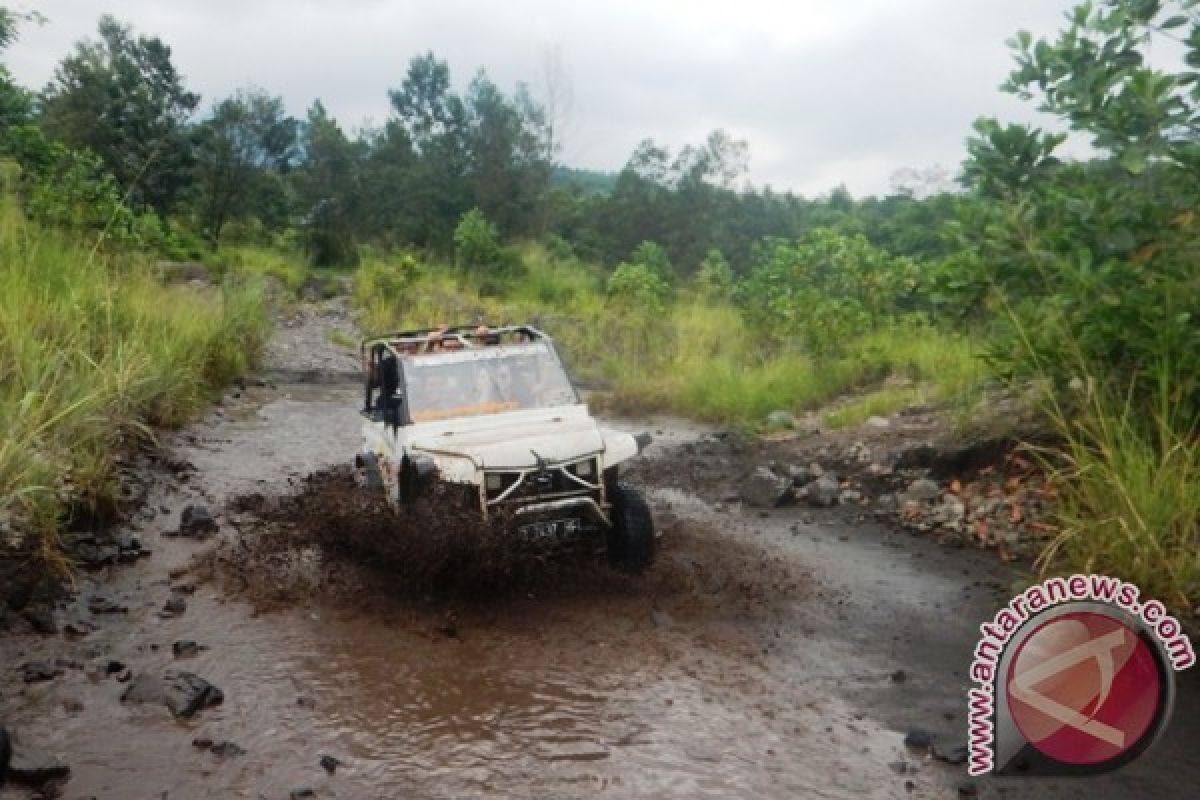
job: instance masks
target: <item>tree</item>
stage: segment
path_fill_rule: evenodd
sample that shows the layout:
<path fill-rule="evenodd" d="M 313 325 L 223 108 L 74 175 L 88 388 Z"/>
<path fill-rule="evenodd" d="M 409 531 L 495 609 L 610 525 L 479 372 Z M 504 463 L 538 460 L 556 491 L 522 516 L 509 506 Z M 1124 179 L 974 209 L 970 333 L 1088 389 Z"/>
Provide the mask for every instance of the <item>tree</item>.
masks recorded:
<path fill-rule="evenodd" d="M 299 204 L 303 214 L 307 247 L 313 263 L 320 265 L 352 264 L 357 262 L 356 232 L 359 207 L 365 199 L 361 191 L 360 176 L 361 144 L 350 141 L 318 99 L 309 110 L 302 134 L 303 161 L 296 172 L 296 182 Z"/>
<path fill-rule="evenodd" d="M 1085 164 L 1055 164 L 1048 159 L 1056 139 L 1014 125 L 1003 129 L 989 121 L 977 127 L 986 138 L 973 141 L 965 172 L 983 193 L 1001 198 L 1001 203 L 971 205 L 960 231 L 973 257 L 963 261 L 967 276 L 1002 294 L 1021 322 L 1022 337 L 996 356 L 1016 372 L 1031 363 L 1065 381 L 1084 367 L 1107 377 L 1123 391 L 1150 398 L 1165 384 L 1178 388 L 1177 408 L 1191 419 L 1200 409 L 1200 293 L 1196 283 L 1197 222 L 1194 210 L 1200 202 L 1200 17 L 1194 14 L 1200 0 L 1107 0 L 1076 6 L 1057 38 L 1036 40 L 1023 31 L 1011 41 L 1017 64 L 1004 88 L 1026 99 L 1040 99 L 1040 107 L 1090 139 L 1100 156 Z M 1172 72 L 1153 66 L 1147 56 L 1155 38 L 1172 37 L 1184 45 L 1184 61 Z"/>
<path fill-rule="evenodd" d="M 186 125 L 200 98 L 186 89 L 171 60 L 171 49 L 156 37 L 135 36 L 129 27 L 106 15 L 98 23 L 99 40 L 86 40 L 77 44 L 74 53 L 62 61 L 41 97 L 41 122 L 48 135 L 74 148 L 92 150 L 116 178 L 136 206 L 150 206 L 161 212 L 170 211 L 186 183 L 190 157 Z"/>
<path fill-rule="evenodd" d="M 393 122 L 406 134 L 416 157 L 403 185 L 406 222 L 413 242 L 443 250 L 449 249 L 455 225 L 460 216 L 474 205 L 467 179 L 470 149 L 467 108 L 461 98 L 451 90 L 449 67 L 430 52 L 412 59 L 401 88 L 388 91 L 394 114 Z"/>
<path fill-rule="evenodd" d="M 214 249 L 218 246 L 226 222 L 253 214 L 282 221 L 281 209 L 285 200 L 282 179 L 298 156 L 297 137 L 299 122 L 285 114 L 282 98 L 270 96 L 259 89 L 241 90 L 217 104 L 210 118 L 198 125 L 195 132 L 196 156 L 194 188 L 198 211 L 204 231 Z"/>
<path fill-rule="evenodd" d="M 481 71 L 469 86 L 466 103 L 469 123 L 468 136 L 470 160 L 469 179 L 476 204 L 509 236 L 531 233 L 536 225 L 537 209 L 549 180 L 549 159 L 543 150 L 544 136 L 541 131 L 544 124 L 542 112 L 523 87 L 518 87 L 516 98 L 510 101 Z"/>

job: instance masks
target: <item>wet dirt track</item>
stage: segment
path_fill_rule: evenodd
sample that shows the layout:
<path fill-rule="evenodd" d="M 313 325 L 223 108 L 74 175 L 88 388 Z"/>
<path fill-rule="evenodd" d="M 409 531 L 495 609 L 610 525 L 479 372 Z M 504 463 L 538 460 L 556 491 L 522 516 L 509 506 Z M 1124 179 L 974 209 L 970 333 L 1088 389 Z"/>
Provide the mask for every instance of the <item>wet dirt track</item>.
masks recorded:
<path fill-rule="evenodd" d="M 20 685 L 10 672 L 0 679 L 0 707 L 8 725 L 72 765 L 65 798 L 282 798 L 305 786 L 319 797 L 362 798 L 488 796 L 545 797 L 955 797 L 966 771 L 906 752 L 901 741 L 908 727 L 925 727 L 952 744 L 962 739 L 966 666 L 979 621 L 989 617 L 1013 575 L 986 554 L 942 548 L 926 540 L 868 525 L 846 525 L 795 511 L 717 511 L 711 499 L 676 489 L 647 486 L 662 532 L 658 564 L 642 579 L 590 579 L 487 600 L 394 600 L 359 583 L 289 594 L 290 603 L 265 610 L 256 600 L 264 586 L 231 593 L 218 581 L 198 581 L 183 616 L 163 620 L 156 613 L 184 577 L 169 578 L 212 545 L 162 537 L 187 503 L 204 502 L 218 512 L 235 495 L 287 492 L 290 480 L 350 459 L 357 439 L 359 388 L 300 384 L 254 388 L 175 440 L 172 453 L 197 468 L 186 481 L 166 481 L 154 490 L 138 530 L 155 555 L 114 571 L 103 591 L 129 606 L 128 613 L 92 617 L 98 629 L 79 639 L 27 636 L 6 639 L 5 665 L 65 656 L 83 665 L 47 683 Z M 1117 775 L 1083 781 L 977 781 L 983 797 L 1194 797 L 1200 781 L 1196 676 L 1183 674 L 1174 727 L 1150 755 Z M 121 705 L 123 685 L 88 668 L 114 658 L 138 673 L 172 667 L 195 672 L 225 690 L 225 703 L 178 722 L 162 707 Z M 661 421 L 613 424 L 662 431 L 654 447 L 659 454 L 702 433 L 695 427 Z M 223 758 L 192 746 L 195 737 L 235 741 L 247 753 Z M 191 659 L 174 659 L 171 642 L 192 639 L 207 647 Z M 230 541 L 250 518 L 227 511 L 218 516 Z M 329 776 L 317 764 L 326 753 L 345 763 Z M 21 789 L 5 788 L 0 799 L 28 797 Z M 84 583 L 78 604 L 98 590 Z"/>

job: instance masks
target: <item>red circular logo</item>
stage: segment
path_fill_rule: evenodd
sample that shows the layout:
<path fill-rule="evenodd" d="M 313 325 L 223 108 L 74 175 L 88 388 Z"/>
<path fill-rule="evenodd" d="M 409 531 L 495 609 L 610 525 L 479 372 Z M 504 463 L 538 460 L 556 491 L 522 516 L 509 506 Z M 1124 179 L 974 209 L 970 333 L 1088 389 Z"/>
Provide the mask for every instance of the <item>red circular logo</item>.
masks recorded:
<path fill-rule="evenodd" d="M 1012 720 L 1028 742 L 1049 757 L 1068 764 L 1091 765 L 1115 759 L 1135 746 L 1154 722 L 1160 702 L 1161 681 L 1155 655 L 1138 634 L 1123 622 L 1104 613 L 1079 611 L 1064 614 L 1042 624 L 1020 643 L 1007 674 L 1007 699 Z"/>

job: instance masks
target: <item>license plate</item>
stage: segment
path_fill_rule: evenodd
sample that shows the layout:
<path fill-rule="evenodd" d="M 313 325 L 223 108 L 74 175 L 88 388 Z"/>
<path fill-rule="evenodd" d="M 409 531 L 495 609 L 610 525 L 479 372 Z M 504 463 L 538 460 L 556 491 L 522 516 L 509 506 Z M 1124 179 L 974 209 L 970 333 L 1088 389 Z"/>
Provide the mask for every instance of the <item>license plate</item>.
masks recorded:
<path fill-rule="evenodd" d="M 581 521 L 575 518 L 560 520 L 542 521 L 519 526 L 518 533 L 523 536 L 531 538 L 542 538 L 571 535 L 578 533 L 581 527 Z"/>

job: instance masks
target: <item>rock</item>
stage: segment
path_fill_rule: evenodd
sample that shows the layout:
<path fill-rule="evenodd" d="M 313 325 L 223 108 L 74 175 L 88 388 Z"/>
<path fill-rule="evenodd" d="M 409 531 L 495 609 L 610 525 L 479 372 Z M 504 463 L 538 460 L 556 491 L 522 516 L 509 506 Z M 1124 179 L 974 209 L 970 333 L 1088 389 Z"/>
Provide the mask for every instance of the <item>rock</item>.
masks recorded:
<path fill-rule="evenodd" d="M 38 605 L 25 608 L 20 615 L 28 622 L 35 632 L 42 634 L 54 634 L 58 632 L 58 627 L 54 616 L 53 609 L 45 605 Z"/>
<path fill-rule="evenodd" d="M 335 757 L 328 755 L 321 755 L 319 762 L 320 766 L 330 774 L 334 774 L 338 766 L 341 766 L 343 762 Z"/>
<path fill-rule="evenodd" d="M 816 477 L 811 472 L 807 466 L 797 465 L 789 465 L 786 469 L 786 475 L 792 482 L 794 487 L 803 487 Z"/>
<path fill-rule="evenodd" d="M 809 483 L 804 489 L 804 497 L 810 505 L 821 507 L 831 507 L 837 503 L 841 489 L 835 479 L 827 477 L 821 477 Z"/>
<path fill-rule="evenodd" d="M 101 594 L 94 594 L 87 599 L 87 608 L 94 614 L 123 613 L 127 612 L 128 608 L 107 595 Z"/>
<path fill-rule="evenodd" d="M 895 761 L 888 764 L 889 769 L 898 774 L 903 775 L 907 773 L 907 763 L 902 761 Z"/>
<path fill-rule="evenodd" d="M 201 736 L 203 737 L 197 737 L 192 740 L 192 746 L 201 749 L 209 749 L 213 746 L 213 742 L 211 738 Z"/>
<path fill-rule="evenodd" d="M 54 781 L 65 779 L 71 773 L 68 766 L 49 754 L 24 744 L 13 738 L 10 742 L 11 751 L 8 759 L 7 778 L 14 782 L 36 787 Z"/>
<path fill-rule="evenodd" d="M 121 550 L 142 551 L 142 544 L 140 540 L 136 535 L 128 533 L 122 533 L 115 536 L 116 546 Z"/>
<path fill-rule="evenodd" d="M 957 790 L 959 797 L 974 797 L 978 796 L 978 785 L 973 781 L 965 781 L 960 783 Z"/>
<path fill-rule="evenodd" d="M 34 661 L 23 664 L 18 668 L 22 671 L 22 679 L 26 684 L 49 681 L 63 674 L 63 669 L 49 662 L 43 661 Z"/>
<path fill-rule="evenodd" d="M 854 443 L 847 450 L 844 458 L 848 461 L 864 464 L 868 464 L 873 461 L 874 456 L 870 448 L 863 442 L 859 441 Z"/>
<path fill-rule="evenodd" d="M 931 443 L 920 443 L 906 448 L 897 453 L 895 465 L 896 469 L 926 469 L 932 467 L 938 458 L 938 451 Z"/>
<path fill-rule="evenodd" d="M 177 658 L 188 658 L 196 655 L 201 651 L 207 648 L 192 640 L 177 640 L 172 645 L 172 649 L 173 655 Z"/>
<path fill-rule="evenodd" d="M 904 683 L 907 679 L 907 673 L 902 668 L 891 673 L 890 678 L 893 683 Z"/>
<path fill-rule="evenodd" d="M 309 696 L 302 695 L 297 697 L 297 706 L 306 709 L 311 710 L 316 708 L 316 700 Z"/>
<path fill-rule="evenodd" d="M 856 505 L 861 503 L 863 496 L 861 492 L 856 490 L 847 489 L 841 491 L 838 497 L 838 502 L 843 505 Z"/>
<path fill-rule="evenodd" d="M 769 508 L 783 505 L 792 499 L 792 483 L 790 479 L 781 477 L 765 466 L 759 466 L 742 483 L 740 494 L 742 500 L 752 506 Z"/>
<path fill-rule="evenodd" d="M 906 735 L 904 741 L 905 746 L 911 749 L 919 751 L 927 751 L 934 740 L 934 736 L 929 732 L 919 728 L 912 728 Z"/>
<path fill-rule="evenodd" d="M 891 424 L 889 419 L 879 416 L 871 416 L 866 420 L 865 424 L 869 427 L 882 429 L 889 428 Z"/>
<path fill-rule="evenodd" d="M 934 758 L 949 764 L 958 765 L 966 763 L 968 759 L 968 750 L 967 745 L 963 744 L 952 746 L 945 746 L 934 744 L 931 749 L 931 753 Z"/>
<path fill-rule="evenodd" d="M 825 475 L 825 471 L 821 464 L 814 461 L 809 464 L 808 469 L 810 476 L 814 479 L 819 478 Z"/>
<path fill-rule="evenodd" d="M 200 710 L 220 704 L 225 698 L 221 690 L 195 674 L 167 670 L 161 677 L 143 673 L 133 680 L 121 696 L 121 702 L 139 704 L 162 703 L 177 717 L 190 717 Z"/>
<path fill-rule="evenodd" d="M 214 754 L 222 758 L 235 757 L 246 754 L 247 751 L 234 742 L 230 741 L 222 741 L 211 745 L 209 749 Z"/>
<path fill-rule="evenodd" d="M 76 546 L 75 553 L 84 566 L 90 568 L 98 568 L 117 563 L 120 554 L 118 548 L 114 546 L 99 546 L 91 544 L 83 543 Z"/>
<path fill-rule="evenodd" d="M 198 505 L 189 505 L 181 512 L 178 535 L 202 538 L 215 533 L 219 530 L 219 526 L 211 514 L 207 507 Z"/>
<path fill-rule="evenodd" d="M 795 416 L 791 412 L 784 410 L 776 410 L 769 413 L 766 417 L 765 422 L 767 429 L 775 431 L 795 428 L 797 423 Z"/>
<path fill-rule="evenodd" d="M 109 660 L 105 666 L 105 675 L 115 675 L 123 672 L 126 670 L 126 666 L 123 662 L 116 660 Z"/>
<path fill-rule="evenodd" d="M 814 414 L 809 414 L 796 422 L 796 428 L 802 433 L 815 436 L 820 434 L 822 430 L 822 425 L 820 417 Z"/>
<path fill-rule="evenodd" d="M 162 609 L 159 613 L 159 617 L 176 617 L 181 615 L 186 612 L 187 606 L 186 600 L 180 596 L 171 596 L 165 603 Z"/>
<path fill-rule="evenodd" d="M 311 788 L 306 787 L 302 788 L 294 789 L 289 793 L 289 800 L 311 800 L 316 797 L 316 792 Z"/>
<path fill-rule="evenodd" d="M 95 625 L 84 619 L 72 619 L 65 622 L 62 627 L 63 633 L 72 638 L 84 636 L 96 629 Z"/>
<path fill-rule="evenodd" d="M 935 499 L 942 493 L 940 487 L 937 482 L 927 478 L 921 478 L 912 482 L 904 493 L 905 500 L 922 501 L 929 501 Z"/>

